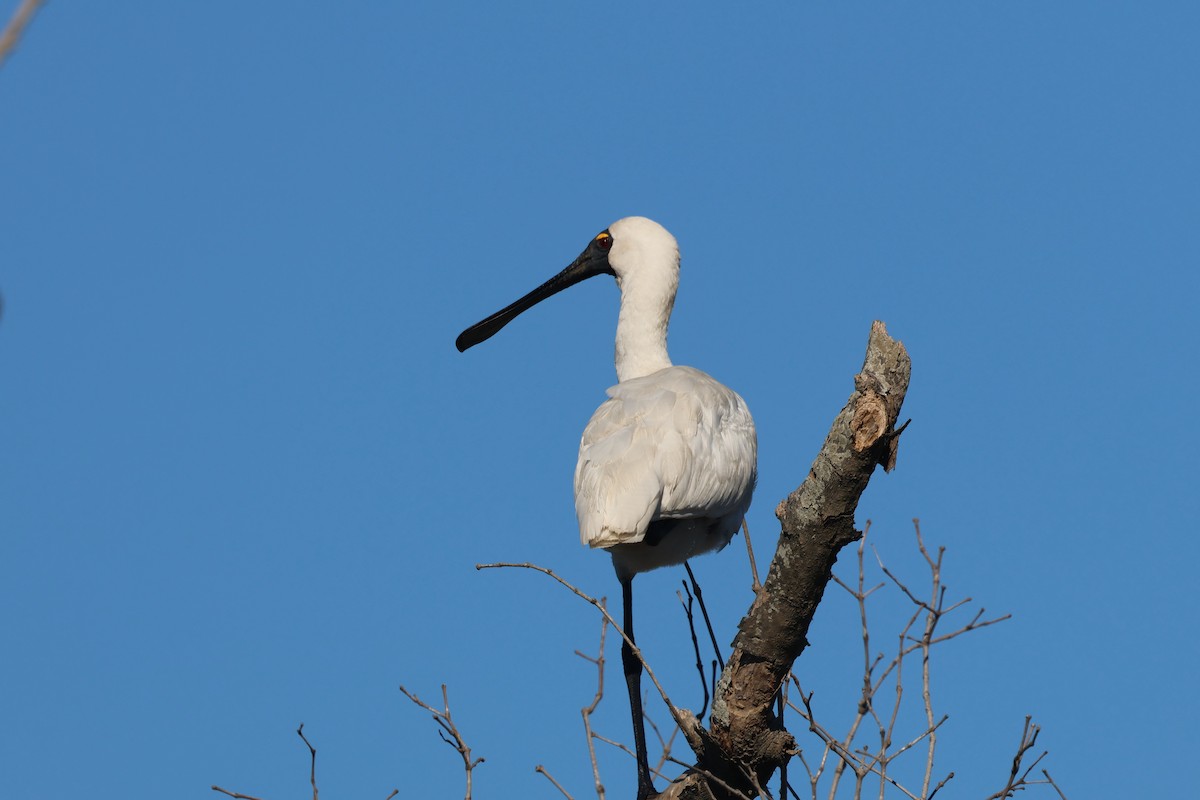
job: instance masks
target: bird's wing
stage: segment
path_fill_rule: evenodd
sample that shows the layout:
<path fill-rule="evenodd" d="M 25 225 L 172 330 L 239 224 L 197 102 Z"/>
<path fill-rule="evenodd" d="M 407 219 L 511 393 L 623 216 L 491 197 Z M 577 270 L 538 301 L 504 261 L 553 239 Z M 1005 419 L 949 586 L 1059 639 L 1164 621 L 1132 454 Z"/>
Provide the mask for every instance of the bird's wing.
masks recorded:
<path fill-rule="evenodd" d="M 756 447 L 753 423 L 741 397 L 703 373 L 687 367 L 672 367 L 645 377 L 627 381 L 609 389 L 610 399 L 600 406 L 583 432 L 575 477 L 576 508 L 582 541 L 596 548 L 641 541 L 654 519 L 701 517 L 717 519 L 746 510 L 755 480 Z"/>

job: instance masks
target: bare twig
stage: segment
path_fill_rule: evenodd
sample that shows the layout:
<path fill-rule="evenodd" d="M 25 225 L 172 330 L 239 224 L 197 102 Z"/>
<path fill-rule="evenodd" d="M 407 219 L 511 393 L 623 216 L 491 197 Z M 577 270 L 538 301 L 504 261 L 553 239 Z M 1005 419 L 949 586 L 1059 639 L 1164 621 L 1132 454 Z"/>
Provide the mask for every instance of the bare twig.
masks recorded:
<path fill-rule="evenodd" d="M 603 697 L 604 689 L 605 641 L 609 621 L 607 615 L 603 615 L 602 620 L 598 654 L 594 659 L 576 650 L 577 655 L 597 666 L 597 690 L 591 703 L 583 708 L 581 712 L 587 740 L 587 744 L 594 782 L 598 800 L 605 800 L 605 788 L 601 780 L 594 744 L 594 736 L 591 726 L 591 716 L 596 710 Z M 606 608 L 606 598 L 601 598 L 600 603 L 602 608 Z"/>
<path fill-rule="evenodd" d="M 773 796 L 768 789 L 751 770 L 746 770 L 745 774 L 751 784 L 756 792 L 756 796 L 768 800 L 773 800 Z"/>
<path fill-rule="evenodd" d="M 579 597 L 599 610 L 615 631 L 619 632 L 645 670 L 647 675 L 659 693 L 676 723 L 682 728 L 686 723 L 679 710 L 671 701 L 661 683 L 636 644 L 616 622 L 609 613 L 602 602 L 584 592 L 558 575 L 551 569 L 527 562 L 515 563 L 509 561 L 485 564 L 475 564 L 477 570 L 505 568 L 520 568 L 532 570 L 547 575 Z"/>
<path fill-rule="evenodd" d="M 542 765 L 535 766 L 535 772 L 543 775 L 552 783 L 567 800 L 575 800 L 572 796 Z"/>
<path fill-rule="evenodd" d="M 800 761 L 806 772 L 809 779 L 811 800 L 817 800 L 818 794 L 818 790 L 819 774 L 813 770 L 812 766 L 807 761 L 802 750 L 796 750 L 794 754 Z M 797 800 L 801 800 L 795 790 L 789 787 L 790 792 Z"/>
<path fill-rule="evenodd" d="M 665 763 L 682 763 L 670 755 L 670 748 L 666 747 L 660 760 L 655 764 L 648 765 L 653 777 L 671 780 L 661 770 Z M 622 743 L 604 736 L 598 733 L 593 733 L 595 740 L 602 742 L 618 750 L 631 758 L 636 758 L 636 754 L 626 745 Z M 647 716 L 645 719 L 653 725 Z M 675 732 L 680 731 L 677 726 Z M 674 732 L 671 738 L 673 740 Z"/>
<path fill-rule="evenodd" d="M 740 762 L 750 758 L 752 771 L 764 777 L 780 767 L 797 748 L 793 737 L 775 726 L 774 699 L 796 660 L 807 646 L 807 634 L 840 549 L 861 538 L 853 523 L 857 504 L 877 465 L 889 470 L 895 467 L 898 443 L 893 429 L 911 377 L 911 362 L 902 344 L 889 336 L 883 323 L 875 322 L 872 328 L 862 368 L 854 380 L 854 391 L 834 420 L 805 481 L 775 509 L 781 525 L 779 543 L 758 595 L 739 624 L 732 651 L 713 694 L 710 731 L 714 745 L 705 751 Z"/>
<path fill-rule="evenodd" d="M 930 659 L 931 641 L 936 627 L 941 618 L 944 601 L 945 589 L 941 581 L 941 566 L 945 548 L 939 547 L 936 562 L 930 558 L 922 539 L 919 520 L 913 519 L 919 549 L 931 570 L 931 606 L 937 609 L 927 614 L 924 632 L 921 642 L 922 666 L 922 698 L 927 722 L 930 726 L 926 764 L 926 768 L 922 784 L 922 795 L 928 797 L 934 763 L 936 744 L 936 727 L 933 722 L 934 713 L 932 706 Z"/>
<path fill-rule="evenodd" d="M 1018 791 L 1022 789 L 1027 785 L 1038 783 L 1050 783 L 1062 797 L 1062 793 L 1047 774 L 1047 781 L 1029 781 L 1028 776 L 1034 767 L 1047 755 L 1049 751 L 1044 751 L 1039 755 L 1022 771 L 1022 763 L 1029 751 L 1035 746 L 1040 730 L 1040 726 L 1032 724 L 1032 717 L 1026 715 L 1020 742 L 1017 751 L 1013 757 L 1009 776 L 1004 788 L 988 797 L 987 800 L 1001 800 L 1012 797 Z"/>
<path fill-rule="evenodd" d="M 217 785 L 212 785 L 210 789 L 224 794 L 237 800 L 261 800 L 260 798 L 227 790 Z"/>
<path fill-rule="evenodd" d="M 785 680 L 777 695 L 777 716 L 778 722 L 781 728 L 786 729 L 785 719 L 786 699 L 788 691 L 788 684 Z M 789 788 L 788 773 L 788 762 L 786 761 L 780 766 L 780 794 L 781 800 L 786 800 Z"/>
<path fill-rule="evenodd" d="M 858 707 L 845 737 L 836 740 L 813 716 L 812 695 L 804 692 L 794 674 L 788 677 L 802 698 L 795 703 L 785 698 L 785 705 L 798 713 L 825 746 L 820 761 L 814 763 L 798 753 L 808 774 L 811 798 L 816 799 L 829 754 L 836 756 L 827 795 L 832 800 L 839 796 L 840 779 L 848 772 L 854 776 L 853 798 L 865 797 L 864 779 L 873 775 L 879 778 L 878 798 L 883 798 L 888 787 L 916 799 L 931 800 L 955 777 L 952 771 L 934 785 L 933 772 L 938 733 L 949 716 L 935 717 L 933 709 L 931 655 L 932 647 L 968 632 L 1008 619 L 1008 615 L 987 620 L 981 607 L 968 622 L 948 633 L 939 632 L 943 618 L 970 603 L 970 598 L 950 603 L 941 577 L 945 548 L 929 549 L 924 543 L 917 519 L 913 521 L 917 547 L 929 570 L 929 596 L 919 597 L 875 555 L 877 564 L 890 583 L 913 604 L 914 611 L 900 631 L 894 656 L 885 664 L 883 655 L 872 651 L 867 599 L 885 584 L 868 587 L 864 556 L 870 522 L 858 547 L 858 573 L 853 584 L 834 576 L 832 580 L 855 599 L 859 613 L 861 629 L 863 676 Z M 905 681 L 905 661 L 916 652 L 921 652 L 921 704 L 927 725 L 897 748 L 895 744 Z M 1061 791 L 1050 779 L 1032 780 L 1029 776 L 1045 754 L 1029 763 L 1024 760 L 1036 739 L 1036 725 L 1025 730 L 1006 788 L 987 800 L 1012 797 L 1015 791 L 1036 784 L 1050 785 L 1061 795 Z M 894 761 L 924 743 L 926 747 L 921 790 L 908 789 L 888 773 Z M 868 718 L 874 721 L 879 737 L 877 746 L 858 746 L 861 723 Z M 894 682 L 894 699 L 885 717 L 875 711 L 886 683 Z"/>
<path fill-rule="evenodd" d="M 862 722 L 868 713 L 878 721 L 874 709 L 874 688 L 872 684 L 872 673 L 882 656 L 872 659 L 870 648 L 870 632 L 868 623 L 866 599 L 878 589 L 878 584 L 867 591 L 865 584 L 864 550 L 867 537 L 870 533 L 871 523 L 869 519 L 864 526 L 863 535 L 856 550 L 858 569 L 857 585 L 854 589 L 836 576 L 832 576 L 836 583 L 854 597 L 859 608 L 863 647 L 864 674 L 862 692 L 855 716 L 848 732 L 842 741 L 841 751 L 850 750 Z M 829 795 L 830 800 L 836 797 L 839 785 L 846 768 L 855 765 L 840 757 L 833 770 Z M 833 749 L 827 742 L 816 777 L 818 781 L 825 767 L 828 754 Z M 793 674 L 793 680 L 803 696 L 803 692 Z M 862 778 L 855 769 L 856 777 Z"/>
<path fill-rule="evenodd" d="M 756 595 L 760 593 L 763 587 L 760 581 L 750 535 L 747 522 L 743 518 L 742 528 L 745 540 L 752 577 L 752 589 Z"/>
<path fill-rule="evenodd" d="M 296 731 L 298 735 L 309 749 L 311 755 L 310 776 L 310 780 L 313 790 L 313 800 L 318 800 L 318 789 L 315 777 L 315 772 L 316 750 L 303 734 L 303 723 L 301 723 Z"/>
<path fill-rule="evenodd" d="M 296 732 L 310 751 L 310 780 L 313 790 L 313 800 L 318 800 L 318 789 L 315 777 L 315 772 L 316 750 L 303 733 L 303 723 L 301 723 Z M 216 785 L 211 785 L 212 790 L 226 795 L 237 800 L 262 800 L 253 796 L 231 791 Z M 387 800 L 394 796 L 398 792 L 394 791 Z"/>
<path fill-rule="evenodd" d="M 643 711 L 643 717 L 645 721 L 650 727 L 655 736 L 659 742 L 661 750 L 661 755 L 653 771 L 657 775 L 661 775 L 661 769 L 666 762 L 670 760 L 674 740 L 680 729 L 678 724 L 674 725 L 669 737 L 664 738 L 658 726 L 652 718 Z"/>
<path fill-rule="evenodd" d="M 597 733 L 592 734 L 596 740 L 607 744 L 624 753 L 632 758 L 636 757 L 635 753 L 626 745 L 622 743 L 604 736 L 604 735 Z"/>
<path fill-rule="evenodd" d="M 0 67 L 15 48 L 24 30 L 44 0 L 23 0 L 22 4 L 16 10 L 6 27 L 0 34 Z"/>
<path fill-rule="evenodd" d="M 709 771 L 694 765 L 690 765 L 673 758 L 669 761 L 678 765 L 685 767 L 690 771 L 703 776 L 727 792 L 733 797 L 739 800 L 753 800 L 755 799 L 739 790 Z"/>
<path fill-rule="evenodd" d="M 1047 780 L 1045 782 L 1053 788 L 1062 800 L 1067 800 L 1066 796 L 1050 775 L 1047 770 L 1040 770 Z"/>
<path fill-rule="evenodd" d="M 902 746 L 890 756 L 889 761 L 894 759 L 900 755 L 914 747 L 927 737 L 931 736 L 949 719 L 949 715 L 943 715 L 938 721 Z"/>
<path fill-rule="evenodd" d="M 472 774 L 474 768 L 485 761 L 483 757 L 472 759 L 471 750 L 461 735 L 452 719 L 448 701 L 448 695 L 446 685 L 441 686 L 443 701 L 443 709 L 439 710 L 422 701 L 419 697 L 400 686 L 400 691 L 415 704 L 431 713 L 439 728 L 438 733 L 440 738 L 458 752 L 463 762 L 465 773 L 465 800 L 472 800 Z M 447 739 L 446 733 L 451 737 Z"/>
<path fill-rule="evenodd" d="M 951 770 L 944 779 L 941 780 L 927 796 L 926 800 L 933 800 L 933 798 L 949 781 L 955 777 L 955 773 Z"/>
<path fill-rule="evenodd" d="M 822 726 L 815 722 L 811 704 L 812 693 L 806 695 L 801 692 L 801 699 L 805 708 L 801 712 L 810 724 L 810 730 L 824 740 L 837 756 L 842 759 L 856 776 L 855 798 L 861 796 L 861 783 L 868 774 L 876 774 L 882 780 L 895 787 L 912 800 L 921 800 L 918 796 L 898 782 L 892 776 L 886 774 L 886 767 L 881 765 L 876 758 L 869 759 L 853 751 L 831 736 Z"/>

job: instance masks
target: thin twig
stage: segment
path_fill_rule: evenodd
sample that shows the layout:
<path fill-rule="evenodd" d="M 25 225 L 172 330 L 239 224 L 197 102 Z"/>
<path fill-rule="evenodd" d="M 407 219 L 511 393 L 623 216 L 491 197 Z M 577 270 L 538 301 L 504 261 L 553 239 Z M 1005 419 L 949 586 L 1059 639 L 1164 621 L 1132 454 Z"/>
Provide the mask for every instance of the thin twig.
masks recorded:
<path fill-rule="evenodd" d="M 594 743 L 594 736 L 591 726 L 591 716 L 597 708 L 603 697 L 604 689 L 605 643 L 609 619 L 605 614 L 602 618 L 599 649 L 597 657 L 593 658 L 576 651 L 577 655 L 596 665 L 597 669 L 597 689 L 591 704 L 583 708 L 581 712 L 587 740 L 587 744 L 594 782 L 598 800 L 605 800 L 605 788 L 601 780 Z M 606 607 L 606 598 L 600 598 L 601 607 Z"/>
<path fill-rule="evenodd" d="M 632 757 L 636 758 L 635 753 L 626 745 L 622 743 L 604 736 L 604 735 L 595 732 L 593 735 L 595 739 L 611 746 Z"/>
<path fill-rule="evenodd" d="M 559 576 L 551 569 L 527 562 L 516 563 L 508 562 L 499 562 L 486 564 L 475 564 L 477 570 L 505 568 L 519 568 L 532 570 L 547 575 L 585 601 L 597 608 L 615 630 L 619 632 L 645 670 L 647 675 L 659 693 L 676 723 L 682 727 L 685 723 L 677 707 L 673 704 L 659 680 L 636 644 L 612 617 L 602 603 Z"/>
<path fill-rule="evenodd" d="M 313 790 L 313 800 L 318 800 L 318 789 L 315 778 L 315 770 L 316 750 L 303 734 L 303 723 L 301 723 L 296 732 L 308 748 L 310 752 L 310 780 Z M 212 790 L 226 795 L 237 800 L 262 800 L 253 796 L 231 791 L 223 788 L 217 785 L 211 785 Z M 394 790 L 392 794 L 386 799 L 389 800 L 397 794 L 399 790 Z"/>
<path fill-rule="evenodd" d="M 874 711 L 874 690 L 871 684 L 871 677 L 878 659 L 872 660 L 870 654 L 870 636 L 866 605 L 866 598 L 880 587 L 876 586 L 869 590 L 865 589 L 864 549 L 871 527 L 871 521 L 867 520 L 856 553 L 858 567 L 856 588 L 852 588 L 834 576 L 834 580 L 855 598 L 860 614 L 863 648 L 864 670 L 862 695 L 858 704 L 856 713 L 846 737 L 841 741 L 842 749 L 849 752 L 860 725 L 868 713 L 879 721 Z M 830 800 L 836 797 L 841 778 L 849 764 L 844 758 L 840 758 L 834 768 L 829 794 Z M 818 780 L 825 768 L 827 756 L 832 747 L 827 743 L 817 775 Z M 803 691 L 796 679 L 796 685 L 803 697 Z M 856 768 L 856 776 L 861 780 L 861 776 Z"/>
<path fill-rule="evenodd" d="M 253 796 L 230 791 L 216 785 L 212 785 L 210 789 L 224 794 L 237 800 L 261 800 L 261 799 Z"/>
<path fill-rule="evenodd" d="M 597 733 L 592 734 L 596 740 L 607 744 L 632 758 L 636 759 L 636 754 L 626 745 Z M 653 777 L 670 780 L 661 770 L 665 762 L 682 763 L 670 756 L 669 751 L 665 752 L 663 760 L 654 765 L 648 765 Z M 676 731 L 680 730 L 676 727 Z"/>
<path fill-rule="evenodd" d="M 535 772 L 539 773 L 546 777 L 568 800 L 575 800 L 572 796 L 542 765 L 536 765 Z"/>
<path fill-rule="evenodd" d="M 318 800 L 318 789 L 315 777 L 315 772 L 316 750 L 303 734 L 303 723 L 301 723 L 296 732 L 308 748 L 311 755 L 310 780 L 313 790 L 313 800 Z"/>
<path fill-rule="evenodd" d="M 938 732 L 949 717 L 934 718 L 931 657 L 932 646 L 1010 618 L 1010 614 L 986 619 L 983 607 L 975 611 L 969 620 L 951 632 L 943 632 L 943 619 L 973 602 L 969 597 L 949 603 L 942 575 L 945 548 L 929 549 L 924 541 L 918 519 L 912 522 L 917 547 L 929 570 L 928 596 L 920 598 L 885 564 L 872 543 L 871 547 L 877 564 L 886 577 L 885 583 L 868 587 L 865 572 L 865 551 L 871 528 L 868 520 L 858 548 L 857 581 L 847 581 L 833 575 L 832 580 L 850 595 L 858 606 L 861 635 L 862 683 L 857 710 L 845 737 L 837 740 L 815 719 L 810 694 L 805 693 L 794 673 L 788 676 L 799 692 L 800 701 L 794 702 L 784 696 L 784 708 L 790 707 L 805 720 L 824 745 L 820 761 L 815 763 L 796 752 L 808 773 L 811 797 L 816 800 L 830 753 L 836 758 L 828 791 L 829 800 L 839 797 L 839 783 L 848 769 L 854 775 L 853 798 L 865 797 L 864 780 L 873 775 L 879 778 L 878 797 L 882 799 L 891 786 L 913 800 L 931 800 L 955 777 L 952 771 L 934 785 L 933 771 Z M 873 653 L 866 600 L 886 583 L 895 587 L 913 604 L 913 611 L 896 638 L 897 648 L 886 664 L 882 653 Z M 905 686 L 905 661 L 919 650 L 921 658 L 921 703 L 926 722 L 925 728 L 897 748 L 895 744 Z M 1061 790 L 1050 781 L 1029 779 L 1045 753 L 1030 762 L 1026 757 L 1034 745 L 1036 725 L 1023 732 L 1022 742 L 1005 789 L 987 800 L 1012 797 L 1015 791 L 1037 783 L 1051 785 L 1061 795 Z M 911 791 L 889 774 L 893 761 L 924 743 L 927 747 L 920 792 Z M 878 730 L 878 745 L 859 747 L 860 725 L 869 716 Z M 885 685 L 894 685 L 893 699 L 885 717 L 875 710 Z M 786 797 L 791 787 L 781 788 Z"/>
<path fill-rule="evenodd" d="M 929 641 L 931 645 L 940 643 L 967 632 L 980 629 L 1012 618 L 1012 614 L 1008 613 L 998 617 L 980 622 L 973 621 L 949 634 L 944 634 Z M 977 613 L 976 620 L 983 614 L 984 609 L 980 609 L 979 615 Z"/>
<path fill-rule="evenodd" d="M 933 800 L 933 798 L 949 781 L 955 777 L 955 772 L 950 771 L 945 778 L 941 780 L 927 796 L 925 800 Z"/>
<path fill-rule="evenodd" d="M 703 776 L 723 789 L 732 796 L 741 800 L 753 800 L 755 799 L 740 791 L 728 783 L 709 771 L 694 765 L 690 765 L 677 759 L 671 758 L 671 762 L 684 767 L 690 771 Z"/>
<path fill-rule="evenodd" d="M 866 762 L 854 752 L 832 737 L 822 726 L 815 722 L 811 704 L 812 693 L 805 695 L 801 689 L 801 699 L 805 707 L 804 714 L 810 725 L 810 730 L 818 735 L 855 774 L 856 782 L 854 797 L 861 797 L 862 781 L 869 774 L 873 773 L 899 790 L 912 800 L 921 800 L 918 796 L 899 783 L 882 769 L 875 759 Z"/>
<path fill-rule="evenodd" d="M 781 685 L 776 695 L 777 711 L 777 717 L 780 728 L 786 730 L 785 718 L 786 698 L 789 684 L 785 680 Z M 785 760 L 780 766 L 780 796 L 781 800 L 786 800 L 789 788 L 788 773 L 788 761 Z"/>
<path fill-rule="evenodd" d="M 757 796 L 766 800 L 774 800 L 772 795 L 766 786 L 761 783 L 753 770 L 747 769 L 743 769 L 743 774 L 747 777 L 757 793 Z"/>
<path fill-rule="evenodd" d="M 649 715 L 643 712 L 643 718 L 650 727 L 655 736 L 659 742 L 661 750 L 661 756 L 654 770 L 655 774 L 661 774 L 660 770 L 665 763 L 669 760 L 675 737 L 680 731 L 680 727 L 676 724 L 668 737 L 664 739 L 658 726 Z"/>
<path fill-rule="evenodd" d="M 1047 755 L 1047 751 L 1042 752 L 1022 773 L 1021 768 L 1024 757 L 1035 746 L 1040 730 L 1040 726 L 1032 724 L 1032 716 L 1026 715 L 1020 742 L 1017 751 L 1013 757 L 1009 776 L 1004 788 L 988 797 L 987 800 L 1000 800 L 1011 797 L 1026 784 L 1031 782 L 1026 780 L 1031 770 Z"/>
<path fill-rule="evenodd" d="M 759 579 L 759 575 L 752 545 L 748 524 L 744 517 L 742 527 L 745 540 L 752 577 L 752 588 L 756 595 L 762 591 L 763 587 Z"/>
<path fill-rule="evenodd" d="M 930 736 L 949 719 L 949 715 L 943 715 L 941 719 L 934 725 L 921 733 L 900 748 L 891 755 L 889 760 L 893 760 L 897 757 L 918 744 L 928 736 Z"/>
<path fill-rule="evenodd" d="M 941 565 L 945 547 L 939 548 L 936 562 L 931 560 L 925 548 L 921 535 L 919 520 L 913 519 L 919 549 L 931 570 L 931 599 L 921 643 L 922 665 L 922 698 L 927 722 L 930 727 L 927 754 L 926 767 L 921 790 L 923 796 L 928 796 L 934 764 L 936 745 L 936 726 L 933 721 L 930 656 L 934 631 L 941 617 L 945 591 L 941 581 Z"/>
<path fill-rule="evenodd" d="M 1053 788 L 1062 800 L 1067 800 L 1066 796 L 1050 775 L 1046 769 L 1040 770 L 1046 779 L 1046 783 Z"/>
<path fill-rule="evenodd" d="M 458 752 L 463 762 L 465 773 L 465 800 L 472 800 L 472 774 L 474 768 L 486 760 L 482 757 L 471 759 L 471 750 L 461 735 L 453 721 L 450 710 L 446 685 L 442 683 L 443 709 L 439 710 L 422 701 L 419 697 L 400 686 L 399 690 L 415 704 L 431 713 L 439 727 L 438 731 L 439 737 Z M 446 734 L 450 735 L 454 739 L 447 738 Z"/>
<path fill-rule="evenodd" d="M 15 48 L 24 30 L 32 19 L 43 0 L 24 0 L 14 13 L 8 24 L 0 35 L 0 64 L 1 66 Z"/>

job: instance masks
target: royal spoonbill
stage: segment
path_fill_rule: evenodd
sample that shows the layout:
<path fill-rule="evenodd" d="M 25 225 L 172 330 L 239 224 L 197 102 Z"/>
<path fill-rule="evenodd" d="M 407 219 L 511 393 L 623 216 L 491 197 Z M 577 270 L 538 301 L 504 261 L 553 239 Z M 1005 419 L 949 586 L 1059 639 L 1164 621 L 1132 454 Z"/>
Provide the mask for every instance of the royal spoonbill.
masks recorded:
<path fill-rule="evenodd" d="M 662 225 L 643 217 L 626 217 L 595 236 L 580 256 L 559 274 L 509 306 L 465 330 L 455 342 L 460 352 L 484 341 L 537 302 L 599 273 L 614 276 L 622 294 L 614 348 L 618 384 L 607 391 L 609 398 L 596 410 L 583 432 L 574 480 L 575 502 L 582 543 L 609 551 L 622 589 L 624 630 L 633 640 L 632 581 L 637 573 L 682 562 L 696 555 L 723 548 L 737 531 L 750 504 L 756 478 L 756 431 L 749 410 L 740 395 L 695 368 L 671 365 L 665 342 L 679 279 L 679 250 L 675 239 Z M 631 707 L 638 766 L 638 800 L 644 800 L 655 792 L 648 766 L 640 692 L 641 663 L 627 641 L 622 644 L 622 659 Z"/>

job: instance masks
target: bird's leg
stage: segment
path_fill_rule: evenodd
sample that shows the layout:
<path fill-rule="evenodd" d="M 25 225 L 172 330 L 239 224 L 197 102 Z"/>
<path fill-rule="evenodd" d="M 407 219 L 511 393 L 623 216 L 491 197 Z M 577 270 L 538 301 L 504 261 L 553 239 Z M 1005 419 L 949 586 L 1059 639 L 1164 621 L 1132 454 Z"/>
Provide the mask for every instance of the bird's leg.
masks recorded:
<path fill-rule="evenodd" d="M 724 662 L 706 606 L 703 600 L 702 591 L 690 567 L 690 564 L 685 560 L 684 565 L 700 608 L 712 644 L 717 661 L 723 666 Z"/>
<path fill-rule="evenodd" d="M 629 640 L 622 643 L 622 661 L 628 690 L 632 716 L 638 775 L 637 800 L 644 800 L 656 794 L 650 774 L 644 727 L 640 684 L 643 665 L 630 644 L 634 639 L 632 612 L 632 577 L 622 579 L 623 619 L 624 631 Z"/>

